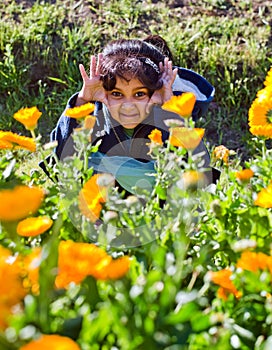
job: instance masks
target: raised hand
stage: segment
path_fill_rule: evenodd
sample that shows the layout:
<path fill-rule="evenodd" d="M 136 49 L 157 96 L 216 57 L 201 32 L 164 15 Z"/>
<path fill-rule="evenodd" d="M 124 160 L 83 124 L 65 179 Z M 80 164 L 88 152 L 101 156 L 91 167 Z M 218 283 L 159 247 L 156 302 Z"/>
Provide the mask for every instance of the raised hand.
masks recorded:
<path fill-rule="evenodd" d="M 90 67 L 90 75 L 88 76 L 87 72 L 82 64 L 79 65 L 79 68 L 83 82 L 83 86 L 78 95 L 76 105 L 81 105 L 88 102 L 93 101 L 99 101 L 103 103 L 107 104 L 107 99 L 105 91 L 103 87 L 102 82 L 100 79 L 100 66 L 103 59 L 103 55 L 98 53 L 98 58 L 91 56 Z"/>
<path fill-rule="evenodd" d="M 170 99 L 173 94 L 172 90 L 172 86 L 177 75 L 178 69 L 179 68 L 175 68 L 173 71 L 172 62 L 168 58 L 164 58 L 164 63 L 160 62 L 159 66 L 160 70 L 162 73 L 161 80 L 163 84 L 162 85 L 161 89 L 157 90 L 156 89 L 151 97 L 147 107 L 147 112 L 149 113 L 151 109 L 151 108 L 154 104 L 161 105 L 165 102 Z"/>

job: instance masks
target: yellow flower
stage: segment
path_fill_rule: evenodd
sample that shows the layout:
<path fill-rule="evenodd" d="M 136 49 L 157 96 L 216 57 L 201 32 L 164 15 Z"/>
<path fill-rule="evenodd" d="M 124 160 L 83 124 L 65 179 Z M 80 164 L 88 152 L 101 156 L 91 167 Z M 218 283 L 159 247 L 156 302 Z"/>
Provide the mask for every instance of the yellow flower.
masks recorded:
<path fill-rule="evenodd" d="M 84 184 L 79 194 L 78 198 L 79 204 L 79 208 L 81 212 L 85 217 L 89 218 L 91 222 L 95 222 L 99 218 L 102 208 L 102 204 L 106 202 L 107 190 L 107 186 L 100 186 L 97 182 L 100 177 L 104 175 L 100 174 L 95 174 Z"/>
<path fill-rule="evenodd" d="M 267 188 L 263 188 L 257 195 L 257 197 L 255 201 L 254 202 L 255 205 L 265 208 L 272 208 L 272 181 L 268 186 Z"/>
<path fill-rule="evenodd" d="M 186 92 L 181 95 L 177 96 L 172 96 L 170 100 L 166 101 L 162 106 L 162 109 L 175 113 L 179 115 L 184 118 L 188 118 L 191 116 L 196 100 L 196 98 L 194 94 L 190 92 Z"/>
<path fill-rule="evenodd" d="M 248 123 L 250 128 L 250 132 L 256 136 L 261 136 L 267 138 L 272 138 L 272 121 L 271 117 L 272 113 L 272 85 L 266 88 L 259 91 L 256 98 L 253 102 L 249 110 L 248 115 Z"/>
<path fill-rule="evenodd" d="M 34 139 L 29 137 L 21 136 L 12 132 L 8 131 L 1 131 L 0 129 L 0 149 L 25 149 L 35 153 L 36 148 L 36 145 Z"/>
<path fill-rule="evenodd" d="M 269 86 L 272 85 L 272 67 L 271 67 L 267 74 L 266 79 L 265 78 L 264 84 L 265 86 Z"/>
<path fill-rule="evenodd" d="M 204 135 L 205 131 L 205 129 L 199 128 L 194 128 L 192 129 L 184 127 L 172 127 L 174 128 L 170 128 L 170 133 L 169 142 L 172 146 L 185 148 L 188 150 L 192 150 L 194 149 L 198 146 L 202 139 Z"/>
<path fill-rule="evenodd" d="M 38 120 L 42 114 L 38 109 L 37 107 L 33 107 L 29 108 L 24 108 L 15 113 L 13 117 L 18 121 L 24 125 L 27 130 L 34 130 L 37 126 L 37 124 Z"/>
<path fill-rule="evenodd" d="M 87 103 L 83 105 L 72 108 L 70 108 L 65 111 L 65 115 L 72 118 L 79 119 L 89 116 L 92 112 L 93 113 L 95 106 L 93 103 L 87 102 L 89 103 Z"/>
<path fill-rule="evenodd" d="M 222 269 L 222 270 L 215 272 L 212 271 L 208 274 L 210 274 L 210 278 L 212 282 L 220 286 L 219 290 L 218 291 L 218 296 L 221 298 L 226 300 L 229 294 L 233 294 L 236 298 L 240 298 L 242 294 L 238 291 L 233 283 L 230 278 L 232 273 L 231 270 L 227 269 Z"/>
<path fill-rule="evenodd" d="M 49 217 L 43 216 L 38 216 L 40 217 L 35 217 L 27 218 L 19 222 L 17 226 L 17 232 L 20 236 L 29 237 L 34 237 L 41 234 L 45 232 L 52 226 L 53 222 Z"/>
<path fill-rule="evenodd" d="M 4 189 L 0 190 L 0 221 L 15 221 L 20 220 L 36 212 L 40 206 L 44 198 L 44 191 L 37 187 L 31 187 L 23 185 L 18 185 L 11 189 Z"/>
<path fill-rule="evenodd" d="M 251 169 L 244 169 L 235 173 L 236 179 L 241 182 L 247 182 L 253 177 L 254 173 Z"/>
<path fill-rule="evenodd" d="M 162 133 L 161 131 L 157 129 L 153 129 L 149 135 L 148 136 L 148 137 L 151 141 L 153 144 L 161 145 L 163 144 L 162 137 Z"/>
<path fill-rule="evenodd" d="M 213 151 L 212 155 L 215 160 L 223 160 L 223 161 L 227 166 L 230 153 L 230 150 L 224 146 L 222 145 L 215 147 Z"/>
<path fill-rule="evenodd" d="M 19 350 L 49 350 L 47 349 L 54 350 L 80 350 L 80 349 L 79 345 L 70 338 L 65 336 L 61 336 L 56 334 L 45 334 L 47 335 L 42 335 L 39 339 L 31 341 L 31 342 L 23 346 L 21 346 Z"/>
<path fill-rule="evenodd" d="M 69 241 L 61 241 L 59 247 L 58 270 L 59 272 L 56 278 L 56 284 L 57 288 L 67 288 L 70 283 L 80 284 L 87 276 L 92 276 L 98 279 L 116 279 L 124 276 L 129 268 L 130 261 L 128 257 L 119 258 L 115 260 L 102 249 L 98 247 L 94 244 Z"/>

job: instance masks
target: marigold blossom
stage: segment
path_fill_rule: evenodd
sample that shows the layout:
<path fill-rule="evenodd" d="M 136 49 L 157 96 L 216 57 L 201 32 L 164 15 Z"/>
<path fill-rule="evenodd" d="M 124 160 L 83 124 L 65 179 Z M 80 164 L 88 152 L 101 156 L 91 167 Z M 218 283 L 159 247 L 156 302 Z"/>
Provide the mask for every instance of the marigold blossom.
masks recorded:
<path fill-rule="evenodd" d="M 31 152 L 35 152 L 36 151 L 36 147 L 35 140 L 32 138 L 24 136 L 19 135 L 15 133 L 8 131 L 4 131 L 0 130 L 0 149 L 23 149 L 27 150 Z"/>
<path fill-rule="evenodd" d="M 169 142 L 172 146 L 185 148 L 185 149 L 189 150 L 193 150 L 194 149 L 198 146 L 202 139 L 204 135 L 205 131 L 205 129 L 201 128 L 192 128 L 192 129 L 184 127 L 172 127 L 174 128 L 170 128 L 170 131 Z"/>
<path fill-rule="evenodd" d="M 177 96 L 172 96 L 170 100 L 166 101 L 162 106 L 162 109 L 175 113 L 184 118 L 188 118 L 191 117 L 192 113 L 196 100 L 196 98 L 194 94 L 190 92 L 186 92 L 181 95 Z"/>
<path fill-rule="evenodd" d="M 185 171 L 181 176 L 181 179 L 180 179 L 177 184 L 179 188 L 180 187 L 184 189 L 195 189 L 199 187 L 202 187 L 205 183 L 205 177 L 203 173 L 199 171 L 193 170 L 187 170 L 189 171 Z"/>
<path fill-rule="evenodd" d="M 91 115 L 88 115 L 84 120 L 84 129 L 93 129 L 96 122 L 96 117 Z"/>
<path fill-rule="evenodd" d="M 161 131 L 157 129 L 153 129 L 149 135 L 148 136 L 148 137 L 151 141 L 153 144 L 161 145 L 163 144 L 162 137 L 162 133 Z"/>
<path fill-rule="evenodd" d="M 35 217 L 27 218 L 19 222 L 17 226 L 17 232 L 20 236 L 29 237 L 34 237 L 41 234 L 45 232 L 52 226 L 53 222 L 49 217 L 43 216 L 38 216 L 40 217 Z"/>
<path fill-rule="evenodd" d="M 266 88 L 259 91 L 256 98 L 251 105 L 248 114 L 248 122 L 250 129 L 250 131 L 253 135 L 268 138 L 272 138 L 272 85 Z"/>
<path fill-rule="evenodd" d="M 21 346 L 19 350 L 49 350 L 47 349 L 56 350 L 80 350 L 80 349 L 79 345 L 70 338 L 65 336 L 61 336 L 56 334 L 45 334 L 47 335 L 42 335 L 39 339 L 31 341 L 31 342 L 23 346 Z"/>
<path fill-rule="evenodd" d="M 38 108 L 34 106 L 34 107 L 20 109 L 19 111 L 15 113 L 13 117 L 18 121 L 24 125 L 27 130 L 33 130 L 37 127 L 37 123 L 39 119 L 42 114 L 38 109 Z"/>
<path fill-rule="evenodd" d="M 23 285 L 25 289 L 30 290 L 33 294 L 38 295 L 39 293 L 39 271 L 40 265 L 42 261 L 42 254 L 41 256 L 42 251 L 40 247 L 36 247 L 28 254 L 24 256 L 21 257 L 21 264 L 23 281 Z"/>
<path fill-rule="evenodd" d="M 227 269 L 223 269 L 215 272 L 213 271 L 209 272 L 212 282 L 220 286 L 220 288 L 218 291 L 218 296 L 221 298 L 226 300 L 229 294 L 233 294 L 236 298 L 240 298 L 242 294 L 236 288 L 234 284 L 231 280 L 230 278 L 232 274 L 231 270 Z"/>
<path fill-rule="evenodd" d="M 257 195 L 257 197 L 255 201 L 254 202 L 255 205 L 265 208 L 272 208 L 272 181 L 268 186 L 267 188 L 263 188 Z"/>
<path fill-rule="evenodd" d="M 272 67 L 271 67 L 267 74 L 266 79 L 265 77 L 264 85 L 267 86 L 268 86 L 272 85 Z"/>
<path fill-rule="evenodd" d="M 129 269 L 130 261 L 128 257 L 123 257 L 113 260 L 111 256 L 107 254 L 104 250 L 93 244 L 69 241 L 61 241 L 59 247 L 59 255 L 58 266 L 59 272 L 56 278 L 56 284 L 57 288 L 67 288 L 71 282 L 78 284 L 88 276 L 92 276 L 98 279 L 115 279 L 123 277 Z"/>
<path fill-rule="evenodd" d="M 230 153 L 230 150 L 224 146 L 222 145 L 215 147 L 212 153 L 213 158 L 216 160 L 222 160 L 227 166 L 229 157 Z"/>
<path fill-rule="evenodd" d="M 253 177 L 254 173 L 251 169 L 243 169 L 243 170 L 236 172 L 235 175 L 236 179 L 241 182 L 247 182 Z"/>
<path fill-rule="evenodd" d="M 82 105 L 67 109 L 65 112 L 65 115 L 71 118 L 79 119 L 84 118 L 88 116 L 92 113 L 93 113 L 95 106 L 93 103 L 88 102 L 88 103 Z"/>
<path fill-rule="evenodd" d="M 106 202 L 107 190 L 107 186 L 99 186 L 97 182 L 99 178 L 103 176 L 103 174 L 95 174 L 84 184 L 79 194 L 78 198 L 79 204 L 79 208 L 82 214 L 86 217 L 92 222 L 95 222 L 99 218 L 102 208 L 102 204 Z"/>
<path fill-rule="evenodd" d="M 26 217 L 35 213 L 39 208 L 44 198 L 44 192 L 41 188 L 37 187 L 31 187 L 24 185 L 18 185 L 11 189 L 4 189 L 0 190 L 0 221 L 15 221 L 20 220 Z"/>
<path fill-rule="evenodd" d="M 269 269 L 272 273 L 272 257 L 265 254 L 261 252 L 255 253 L 257 252 L 245 251 L 241 254 L 240 260 L 239 258 L 235 267 L 254 272 L 256 272 L 259 270 Z"/>
<path fill-rule="evenodd" d="M 12 311 L 13 307 L 21 302 L 27 293 L 27 290 L 23 286 L 21 275 L 21 270 L 19 258 L 18 256 L 14 256 L 10 250 L 0 246 L 0 329 L 4 330 L 8 325 L 8 318 L 12 315 Z"/>

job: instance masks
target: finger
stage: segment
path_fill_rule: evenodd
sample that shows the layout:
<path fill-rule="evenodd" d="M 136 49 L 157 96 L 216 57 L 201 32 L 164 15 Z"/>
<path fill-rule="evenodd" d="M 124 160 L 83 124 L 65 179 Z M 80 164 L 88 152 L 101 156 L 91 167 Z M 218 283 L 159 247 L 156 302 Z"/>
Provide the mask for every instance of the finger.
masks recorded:
<path fill-rule="evenodd" d="M 176 79 L 178 71 L 178 68 L 176 68 L 172 71 L 173 73 L 173 81 Z"/>
<path fill-rule="evenodd" d="M 160 72 L 163 72 L 164 71 L 164 67 L 162 62 L 159 62 L 159 66 Z"/>
<path fill-rule="evenodd" d="M 167 56 L 164 60 L 164 70 L 167 74 L 168 72 L 168 64 L 169 60 Z"/>
<path fill-rule="evenodd" d="M 79 68 L 81 76 L 84 82 L 85 81 L 88 79 L 88 74 L 87 74 L 85 69 L 83 65 L 84 64 L 79 64 Z"/>
<path fill-rule="evenodd" d="M 91 57 L 90 64 L 90 78 L 94 77 L 96 73 L 96 58 L 93 54 Z"/>
<path fill-rule="evenodd" d="M 101 64 L 103 60 L 103 54 L 101 53 L 99 53 L 98 56 L 96 68 L 96 75 L 99 75 L 100 74 L 100 70 Z"/>

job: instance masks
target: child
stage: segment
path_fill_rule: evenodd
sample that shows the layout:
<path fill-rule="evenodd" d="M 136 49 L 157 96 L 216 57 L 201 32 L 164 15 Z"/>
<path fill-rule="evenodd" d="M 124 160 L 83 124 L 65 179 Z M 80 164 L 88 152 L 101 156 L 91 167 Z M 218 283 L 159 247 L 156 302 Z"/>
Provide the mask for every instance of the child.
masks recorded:
<path fill-rule="evenodd" d="M 176 118 L 180 120 L 179 116 L 161 109 L 160 106 L 174 95 L 179 95 L 185 92 L 193 92 L 197 100 L 193 112 L 193 117 L 195 121 L 206 112 L 214 94 L 214 89 L 203 77 L 188 69 L 172 67 L 171 53 L 165 41 L 159 36 L 150 36 L 143 40 L 129 40 L 123 39 L 110 42 L 97 57 L 92 56 L 89 76 L 81 63 L 79 67 L 83 82 L 82 89 L 70 98 L 67 108 L 72 108 L 90 102 L 96 103 L 94 113 L 98 118 L 92 134 L 92 142 L 95 143 L 100 140 L 99 152 L 93 155 L 89 164 L 98 172 L 109 172 L 113 174 L 120 187 L 133 194 L 134 188 L 145 180 L 148 187 L 152 178 L 147 174 L 154 172 L 154 165 L 148 153 L 148 136 L 154 128 L 161 130 L 163 142 L 168 139 L 169 131 L 163 120 Z M 62 160 L 73 154 L 73 141 L 70 134 L 77 125 L 76 119 L 66 117 L 64 111 L 51 135 L 51 140 L 58 140 L 56 155 Z M 202 152 L 203 166 L 208 168 L 210 160 L 209 155 L 202 141 L 194 151 L 195 154 Z"/>

